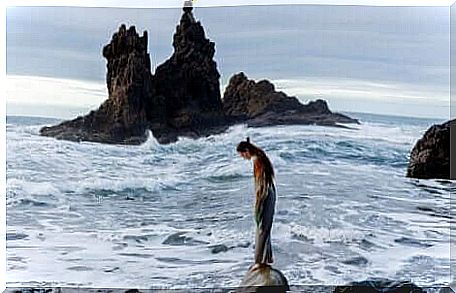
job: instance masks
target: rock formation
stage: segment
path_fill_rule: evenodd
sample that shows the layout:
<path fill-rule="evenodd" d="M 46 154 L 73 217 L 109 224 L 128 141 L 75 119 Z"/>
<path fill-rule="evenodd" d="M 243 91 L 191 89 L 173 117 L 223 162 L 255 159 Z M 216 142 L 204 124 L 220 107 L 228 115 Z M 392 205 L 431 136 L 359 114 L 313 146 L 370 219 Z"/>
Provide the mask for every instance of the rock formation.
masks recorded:
<path fill-rule="evenodd" d="M 191 5 L 185 5 L 182 16 L 173 38 L 174 52 L 170 58 L 156 68 L 155 75 L 151 73 L 149 54 L 147 50 L 148 43 L 146 31 L 141 37 L 137 34 L 134 27 L 121 26 L 118 32 L 114 34 L 110 43 L 103 48 L 103 55 L 107 60 L 107 75 L 108 99 L 96 110 L 70 121 L 66 121 L 58 125 L 42 128 L 40 133 L 45 136 L 75 141 L 88 141 L 119 144 L 138 144 L 145 141 L 147 129 L 151 131 L 160 144 L 175 142 L 180 135 L 195 138 L 221 132 L 234 123 L 246 123 L 250 126 L 262 126 L 282 124 L 313 124 L 335 126 L 339 123 L 358 123 L 353 119 L 330 111 L 325 101 L 319 100 L 303 105 L 295 98 L 276 91 L 271 83 L 267 81 L 254 82 L 247 79 L 244 74 L 237 74 L 231 80 L 222 102 L 219 83 L 220 75 L 214 60 L 215 44 L 207 39 L 202 24 L 194 19 Z"/>
<path fill-rule="evenodd" d="M 297 98 L 287 96 L 285 93 L 276 91 L 274 85 L 267 80 L 263 80 L 256 82 L 247 78 L 243 72 L 232 76 L 225 91 L 223 101 L 224 111 L 230 121 L 234 123 L 243 122 L 255 127 L 277 125 L 300 124 L 312 124 L 328 126 L 337 126 L 337 123 L 358 123 L 357 120 L 341 114 L 331 112 L 324 100 L 318 100 L 310 102 L 307 104 L 301 104 Z"/>
<path fill-rule="evenodd" d="M 76 141 L 88 141 L 123 144 L 138 144 L 146 139 L 145 131 L 149 128 L 160 143 L 176 142 L 178 136 L 197 137 L 226 130 L 227 126 L 223 111 L 219 83 L 220 75 L 213 57 L 215 52 L 215 45 L 206 38 L 202 25 L 194 19 L 191 7 L 185 7 L 180 23 L 177 27 L 173 42 L 174 52 L 170 58 L 156 69 L 155 75 L 151 75 L 149 54 L 147 52 L 147 31 L 141 38 L 132 26 L 127 30 L 124 24 L 114 35 L 110 43 L 103 48 L 103 55 L 107 60 L 107 74 L 106 78 L 109 97 L 96 111 L 91 111 L 88 115 L 64 122 L 58 125 L 41 129 L 41 135 Z"/>
<path fill-rule="evenodd" d="M 161 112 L 166 116 L 167 134 L 171 133 L 175 136 L 180 135 L 196 137 L 225 130 L 227 126 L 224 116 L 220 91 L 219 74 L 216 63 L 213 59 L 215 52 L 215 44 L 207 39 L 201 23 L 194 18 L 191 7 L 185 7 L 182 17 L 173 38 L 174 54 L 166 61 L 157 67 L 155 72 L 154 81 L 157 99 L 163 102 L 164 106 Z M 161 127 L 152 129 L 155 136 L 159 138 L 162 131 Z"/>
<path fill-rule="evenodd" d="M 433 125 L 427 130 L 422 138 L 417 141 L 411 152 L 407 173 L 407 177 L 426 179 L 435 178 L 450 179 L 450 127 L 456 127 L 456 119 L 440 125 Z"/>
<path fill-rule="evenodd" d="M 108 143 L 115 143 L 138 144 L 145 140 L 145 132 L 151 112 L 153 91 L 150 69 L 150 60 L 147 51 L 147 31 L 140 37 L 133 26 L 128 29 L 122 24 L 118 32 L 114 34 L 110 43 L 103 48 L 103 55 L 107 60 L 107 72 L 106 79 L 109 97 L 96 111 L 92 111 L 85 116 L 50 127 L 41 128 L 41 135 L 50 136 L 60 139 L 76 141 L 90 141 Z"/>

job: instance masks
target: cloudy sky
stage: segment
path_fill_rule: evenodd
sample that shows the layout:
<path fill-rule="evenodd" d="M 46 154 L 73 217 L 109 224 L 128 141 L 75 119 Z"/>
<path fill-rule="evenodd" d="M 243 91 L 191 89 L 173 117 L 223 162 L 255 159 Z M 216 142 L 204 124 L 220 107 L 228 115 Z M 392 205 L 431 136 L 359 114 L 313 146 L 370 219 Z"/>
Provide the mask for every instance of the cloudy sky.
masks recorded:
<path fill-rule="evenodd" d="M 216 59 L 223 89 L 232 75 L 240 71 L 257 80 L 265 78 L 272 80 L 278 89 L 300 98 L 303 102 L 317 98 L 325 98 L 333 110 L 341 111 L 364 112 L 410 116 L 448 118 L 449 114 L 449 7 L 382 7 L 360 6 L 294 5 L 275 5 L 271 6 L 251 6 L 196 8 L 193 14 L 202 22 L 208 37 L 216 43 Z M 33 115 L 69 118 L 95 108 L 107 97 L 105 86 L 106 63 L 101 54 L 102 47 L 107 43 L 120 24 L 135 25 L 139 31 L 147 30 L 149 34 L 149 50 L 154 67 L 168 58 L 172 52 L 172 36 L 181 14 L 181 9 L 175 8 L 147 9 L 117 8 L 41 7 L 8 7 L 7 12 L 7 114 Z"/>

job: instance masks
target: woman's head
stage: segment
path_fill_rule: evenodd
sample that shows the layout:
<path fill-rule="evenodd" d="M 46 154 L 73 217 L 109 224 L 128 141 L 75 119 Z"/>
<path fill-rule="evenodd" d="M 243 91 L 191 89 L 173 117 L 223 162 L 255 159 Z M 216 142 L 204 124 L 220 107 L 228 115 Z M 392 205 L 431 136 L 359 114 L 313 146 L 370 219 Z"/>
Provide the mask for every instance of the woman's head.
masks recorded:
<path fill-rule="evenodd" d="M 250 143 L 250 139 L 247 137 L 246 141 L 243 141 L 238 144 L 237 148 L 237 152 L 245 159 L 246 159 L 250 160 L 255 154 L 256 149 L 257 149 L 254 145 Z"/>
<path fill-rule="evenodd" d="M 274 171 L 271 163 L 264 151 L 251 143 L 248 137 L 246 140 L 239 143 L 237 147 L 237 152 L 245 159 L 249 160 L 253 158 L 256 163 L 260 166 L 264 173 L 265 177 L 266 183 L 272 183 L 274 175 Z"/>

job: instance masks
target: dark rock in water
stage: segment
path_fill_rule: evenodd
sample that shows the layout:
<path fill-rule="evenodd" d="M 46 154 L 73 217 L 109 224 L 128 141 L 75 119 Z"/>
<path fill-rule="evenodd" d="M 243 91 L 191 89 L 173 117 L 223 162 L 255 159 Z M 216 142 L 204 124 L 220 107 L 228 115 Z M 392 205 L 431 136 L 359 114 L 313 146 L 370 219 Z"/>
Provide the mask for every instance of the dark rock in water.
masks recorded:
<path fill-rule="evenodd" d="M 162 244 L 174 246 L 193 246 L 203 244 L 209 244 L 206 242 L 194 239 L 192 237 L 184 236 L 185 232 L 178 232 L 173 234 L 172 234 L 165 239 L 162 243 Z"/>
<path fill-rule="evenodd" d="M 382 292 L 395 293 L 415 293 L 426 292 L 426 291 L 410 282 L 398 282 L 386 279 L 375 279 L 359 282 L 353 282 L 348 285 L 344 286 L 339 286 L 335 288 L 334 293 L 378 293 Z"/>
<path fill-rule="evenodd" d="M 226 130 L 227 124 L 224 116 L 220 91 L 219 74 L 216 63 L 213 59 L 215 52 L 215 44 L 206 38 L 204 29 L 200 22 L 195 20 L 190 8 L 186 7 L 173 38 L 174 53 L 169 59 L 156 68 L 154 79 L 157 100 L 163 101 L 163 107 L 161 111 L 165 116 L 166 129 L 152 129 L 159 142 L 164 134 L 166 141 L 172 141 L 179 135 L 197 137 Z"/>
<path fill-rule="evenodd" d="M 16 240 L 20 240 L 25 239 L 29 237 L 29 235 L 21 233 L 6 233 L 6 240 L 9 241 Z"/>
<path fill-rule="evenodd" d="M 267 265 L 264 265 L 258 268 L 251 267 L 245 276 L 239 288 L 236 292 L 240 293 L 253 292 L 286 292 L 290 290 L 287 279 L 285 277 L 279 270 Z"/>
<path fill-rule="evenodd" d="M 450 127 L 456 127 L 456 119 L 440 125 L 434 125 L 429 128 L 421 139 L 418 140 L 411 152 L 407 173 L 407 177 L 426 179 L 436 178 L 445 179 L 450 179 Z"/>
<path fill-rule="evenodd" d="M 247 241 L 245 242 L 243 242 L 236 245 L 236 247 L 242 248 L 246 248 L 250 247 L 251 243 L 252 242 Z"/>
<path fill-rule="evenodd" d="M 211 253 L 216 254 L 220 253 L 221 252 L 225 252 L 229 250 L 229 247 L 225 246 L 227 245 L 222 244 L 220 245 L 215 245 L 210 247 L 211 249 Z"/>
<path fill-rule="evenodd" d="M 395 239 L 394 242 L 402 244 L 409 246 L 416 247 L 422 247 L 426 248 L 428 247 L 432 247 L 433 245 L 424 241 L 425 240 L 421 240 L 405 237 L 400 237 L 402 238 Z"/>
<path fill-rule="evenodd" d="M 359 123 L 357 120 L 341 114 L 331 112 L 325 100 L 320 100 L 312 101 L 307 104 L 301 104 L 296 97 L 289 97 L 285 93 L 276 91 L 274 85 L 268 81 L 264 80 L 257 82 L 248 79 L 242 72 L 231 77 L 223 98 L 223 105 L 225 113 L 230 120 L 234 123 L 242 122 L 255 127 L 278 125 L 297 124 L 314 124 L 328 126 L 337 126 L 337 123 Z"/>
<path fill-rule="evenodd" d="M 356 257 L 342 261 L 342 263 L 349 265 L 359 266 L 363 266 L 367 264 L 368 264 L 368 260 L 365 258 L 361 256 L 357 256 L 359 257 Z"/>
<path fill-rule="evenodd" d="M 439 292 L 440 293 L 452 293 L 456 292 L 456 287 L 455 287 L 451 285 L 449 286 L 451 287 L 445 287 L 440 289 Z"/>
<path fill-rule="evenodd" d="M 110 43 L 103 48 L 103 55 L 107 60 L 107 73 L 106 78 L 109 97 L 96 111 L 92 111 L 85 116 L 50 127 L 45 127 L 41 129 L 40 133 L 45 136 L 74 141 L 88 141 L 121 144 L 138 144 L 146 140 L 145 130 L 148 124 L 148 115 L 153 107 L 152 100 L 153 92 L 150 68 L 150 59 L 147 50 L 148 39 L 146 32 L 140 37 L 133 26 L 128 29 L 122 24 L 118 32 L 114 34 Z"/>
<path fill-rule="evenodd" d="M 240 243 L 234 246 L 227 247 L 229 246 L 222 244 L 210 246 L 212 254 L 216 254 L 221 252 L 225 252 L 232 249 L 239 248 L 248 248 L 251 244 L 251 243 L 247 241 L 247 242 Z"/>

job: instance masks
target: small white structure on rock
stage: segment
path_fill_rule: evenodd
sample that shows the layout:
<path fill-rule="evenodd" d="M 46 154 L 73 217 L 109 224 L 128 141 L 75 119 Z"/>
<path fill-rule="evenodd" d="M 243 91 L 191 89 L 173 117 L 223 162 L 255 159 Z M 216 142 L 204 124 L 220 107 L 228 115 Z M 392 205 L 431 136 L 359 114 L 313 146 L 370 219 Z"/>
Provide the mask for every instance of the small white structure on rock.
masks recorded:
<path fill-rule="evenodd" d="M 188 8 L 192 9 L 193 7 L 193 1 L 191 0 L 185 0 L 184 3 L 184 8 Z"/>

